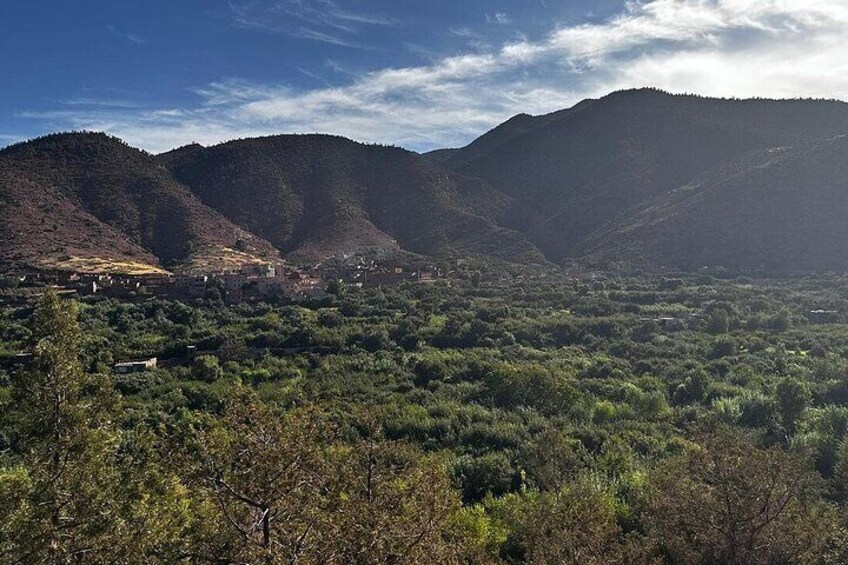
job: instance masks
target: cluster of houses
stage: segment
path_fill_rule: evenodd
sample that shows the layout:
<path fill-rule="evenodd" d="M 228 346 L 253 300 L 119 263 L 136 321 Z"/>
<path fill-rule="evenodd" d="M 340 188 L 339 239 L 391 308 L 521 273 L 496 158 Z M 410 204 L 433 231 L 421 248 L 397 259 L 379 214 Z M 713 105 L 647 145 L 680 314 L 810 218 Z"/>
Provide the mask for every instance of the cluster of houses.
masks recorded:
<path fill-rule="evenodd" d="M 325 288 L 322 278 L 316 273 L 298 268 L 288 268 L 282 265 L 246 265 L 237 272 L 218 275 L 211 279 L 201 276 L 189 281 L 189 292 L 197 292 L 203 287 L 212 284 L 220 288 L 227 303 L 240 303 L 246 299 L 282 296 L 293 298 L 315 298 L 324 294 Z"/>
<path fill-rule="evenodd" d="M 235 272 L 179 275 L 161 274 L 122 275 L 80 273 L 65 271 L 49 272 L 41 271 L 20 275 L 22 285 L 55 286 L 61 294 L 94 295 L 127 299 L 140 296 L 159 296 L 173 298 L 205 298 L 215 289 L 227 303 L 234 304 L 244 301 L 283 297 L 292 299 L 318 297 L 324 293 L 325 287 L 321 277 L 311 270 L 271 264 L 249 264 Z"/>
<path fill-rule="evenodd" d="M 37 271 L 19 275 L 21 286 L 53 286 L 62 294 L 85 296 L 93 295 L 123 299 L 153 296 L 172 298 L 204 298 L 216 291 L 227 304 L 278 298 L 303 299 L 320 297 L 326 293 L 325 280 L 340 280 L 347 284 L 362 287 L 390 286 L 406 282 L 429 282 L 444 278 L 444 273 L 436 267 L 389 266 L 373 261 L 356 260 L 341 264 L 329 269 L 319 266 L 312 268 L 302 268 L 279 264 L 248 264 L 235 271 L 221 273 L 172 275 L 167 273 L 133 275 L 80 273 L 69 271 Z"/>
<path fill-rule="evenodd" d="M 432 266 L 389 264 L 372 259 L 367 259 L 361 256 L 354 256 L 326 263 L 323 267 L 329 274 L 329 278 L 340 280 L 350 285 L 367 288 L 371 287 L 388 286 L 409 282 L 432 282 L 444 278 L 445 274 L 440 268 Z"/>

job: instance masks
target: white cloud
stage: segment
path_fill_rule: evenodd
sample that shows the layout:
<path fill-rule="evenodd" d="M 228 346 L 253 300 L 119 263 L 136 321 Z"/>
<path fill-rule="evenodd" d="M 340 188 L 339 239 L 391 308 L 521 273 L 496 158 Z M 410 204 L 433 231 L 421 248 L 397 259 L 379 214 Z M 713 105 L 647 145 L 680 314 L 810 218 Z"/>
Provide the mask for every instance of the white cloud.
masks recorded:
<path fill-rule="evenodd" d="M 340 46 L 358 48 L 368 48 L 368 46 L 354 38 L 360 34 L 360 28 L 378 26 L 394 26 L 398 23 L 392 19 L 376 13 L 365 13 L 349 11 L 334 0 L 230 0 L 229 7 L 236 24 L 242 27 L 287 34 L 291 36 Z"/>
<path fill-rule="evenodd" d="M 621 13 L 601 23 L 558 27 L 541 40 L 514 42 L 479 52 L 448 57 L 424 66 L 380 70 L 354 77 L 345 85 L 297 91 L 284 85 L 257 85 L 231 79 L 200 88 L 197 107 L 151 111 L 101 109 L 94 115 L 73 109 L 60 113 L 71 127 L 105 130 L 156 152 L 192 141 L 212 143 L 235 137 L 288 132 L 332 132 L 365 141 L 392 143 L 419 149 L 463 144 L 517 112 L 543 113 L 568 106 L 583 98 L 626 87 L 655 86 L 672 91 L 722 96 L 809 97 L 848 98 L 848 59 L 845 55 L 844 38 L 848 36 L 848 0 L 652 0 L 628 3 Z M 355 18 L 333 20 L 340 26 Z"/>
<path fill-rule="evenodd" d="M 485 18 L 487 23 L 505 25 L 511 23 L 511 20 L 507 13 L 503 12 L 496 12 L 492 14 L 486 13 Z"/>

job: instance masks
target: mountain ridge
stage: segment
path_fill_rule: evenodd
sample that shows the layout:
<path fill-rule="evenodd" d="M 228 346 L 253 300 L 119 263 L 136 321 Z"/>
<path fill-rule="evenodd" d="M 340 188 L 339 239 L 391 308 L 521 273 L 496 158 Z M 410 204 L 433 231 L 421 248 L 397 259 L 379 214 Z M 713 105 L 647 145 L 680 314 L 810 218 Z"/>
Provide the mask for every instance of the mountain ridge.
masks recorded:
<path fill-rule="evenodd" d="M 515 198 L 515 205 L 501 222 L 508 227 L 524 226 L 523 232 L 553 261 L 580 256 L 588 251 L 587 236 L 631 213 L 651 197 L 685 183 L 709 169 L 749 153 L 811 139 L 823 138 L 848 132 L 848 105 L 842 102 L 790 100 L 786 101 L 717 99 L 669 94 L 651 88 L 618 92 L 565 111 L 534 118 L 536 126 L 516 136 L 510 133 L 502 143 L 487 141 L 494 149 L 481 155 L 474 143 L 453 153 L 444 166 L 465 175 L 476 176 Z M 486 136 L 498 135 L 497 127 Z"/>
<path fill-rule="evenodd" d="M 106 134 L 57 134 L 0 149 L 0 234 L 7 243 L 0 249 L 0 262 L 56 265 L 59 257 L 102 258 L 163 269 L 200 270 L 285 257 L 315 260 L 368 248 L 408 252 L 436 258 L 480 257 L 520 263 L 558 263 L 564 260 L 613 261 L 690 269 L 718 263 L 735 269 L 773 271 L 848 269 L 848 237 L 838 218 L 848 209 L 841 162 L 848 159 L 848 103 L 830 100 L 719 99 L 666 93 L 654 88 L 617 92 L 539 117 L 519 113 L 464 147 L 419 154 L 397 147 L 361 143 L 339 136 L 320 134 L 286 134 L 230 141 L 207 147 L 192 143 L 154 157 Z M 772 247 L 752 243 L 758 236 L 773 241 Z"/>
<path fill-rule="evenodd" d="M 46 231 L 38 226 L 51 218 L 60 222 L 73 217 L 49 244 L 38 244 L 35 256 L 50 256 L 49 263 L 68 257 L 137 262 L 157 270 L 167 266 L 190 270 L 213 258 L 224 258 L 228 255 L 239 263 L 238 252 L 227 252 L 238 246 L 250 251 L 242 258 L 248 262 L 276 256 L 278 252 L 269 244 L 227 221 L 221 215 L 205 206 L 185 187 L 179 184 L 155 162 L 154 157 L 119 140 L 100 133 L 66 133 L 47 136 L 0 150 L 0 193 L 3 197 L 0 213 L 6 219 L 0 226 L 6 239 L 13 243 L 2 247 L 2 259 L 27 261 L 28 247 L 41 239 Z M 35 215 L 27 205 L 49 197 L 48 208 L 59 206 L 62 213 Z M 30 230 L 20 233 L 9 233 L 15 216 L 29 218 Z M 54 246 L 49 252 L 44 249 L 46 245 Z"/>
<path fill-rule="evenodd" d="M 471 254 L 499 255 L 499 250 L 486 245 L 485 238 L 491 236 L 508 248 L 505 258 L 544 261 L 543 257 L 518 234 L 493 224 L 490 219 L 508 205 L 508 198 L 491 190 L 484 183 L 435 168 L 419 155 L 401 148 L 358 143 L 342 137 L 317 134 L 272 136 L 227 142 L 197 151 L 164 154 L 159 157 L 176 178 L 191 188 L 206 203 L 292 255 L 319 256 L 360 247 L 396 247 L 426 255 L 451 256 L 462 250 Z M 261 202 L 264 214 L 256 214 L 257 202 Z"/>

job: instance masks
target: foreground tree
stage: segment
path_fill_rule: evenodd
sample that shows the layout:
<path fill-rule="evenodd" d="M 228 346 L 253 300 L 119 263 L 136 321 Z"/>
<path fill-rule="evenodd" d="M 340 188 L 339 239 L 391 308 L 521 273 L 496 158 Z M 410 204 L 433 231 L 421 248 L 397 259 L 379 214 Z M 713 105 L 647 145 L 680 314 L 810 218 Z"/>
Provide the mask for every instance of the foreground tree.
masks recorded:
<path fill-rule="evenodd" d="M 485 559 L 460 527 L 457 520 L 461 505 L 459 494 L 452 486 L 443 460 L 438 456 L 425 457 L 409 445 L 386 441 L 373 433 L 353 446 L 341 448 L 334 455 L 334 473 L 337 479 L 331 511 L 327 516 L 327 528 L 321 562 L 340 565 L 353 563 L 361 565 L 406 564 L 438 564 L 483 563 Z"/>
<path fill-rule="evenodd" d="M 78 356 L 80 337 L 75 303 L 62 301 L 53 293 L 47 293 L 40 298 L 31 325 L 31 349 L 35 357 L 30 367 L 13 378 L 10 406 L 4 407 L 6 426 L 13 430 L 12 465 L 0 469 L 0 563 L 129 563 L 165 561 L 169 545 L 180 532 L 180 486 L 167 476 L 149 474 L 137 456 L 149 451 L 142 433 L 132 434 L 134 441 L 125 442 L 113 425 L 116 397 L 106 381 L 83 372 Z"/>
<path fill-rule="evenodd" d="M 461 506 L 441 460 L 424 457 L 410 446 L 389 442 L 376 433 L 350 445 L 338 441 L 316 413 L 303 409 L 281 414 L 262 403 L 251 389 L 238 386 L 230 393 L 222 419 L 195 422 L 195 432 L 183 461 L 187 481 L 194 493 L 196 514 L 208 517 L 189 544 L 192 549 L 183 555 L 189 559 L 222 563 L 321 564 L 462 563 L 471 560 L 465 536 L 454 520 Z"/>
<path fill-rule="evenodd" d="M 800 460 L 778 448 L 760 449 L 730 432 L 723 432 L 701 439 L 699 448 L 668 463 L 656 478 L 654 496 L 647 522 L 655 526 L 658 540 L 674 563 L 725 563 L 735 565 L 775 563 L 810 563 L 821 557 L 836 528 L 835 513 L 820 497 L 820 478 Z"/>
<path fill-rule="evenodd" d="M 625 534 L 619 522 L 628 509 L 611 491 L 608 479 L 588 473 L 582 473 L 556 492 L 524 491 L 486 500 L 479 506 L 467 509 L 465 514 L 474 524 L 478 534 L 487 543 L 489 552 L 498 555 L 507 563 L 528 563 L 536 565 L 593 565 L 653 564 L 661 562 L 653 556 L 653 544 L 635 533 Z"/>
<path fill-rule="evenodd" d="M 286 563 L 311 562 L 322 494 L 327 477 L 319 444 L 319 437 L 315 421 L 297 414 L 284 416 L 275 413 L 257 399 L 252 390 L 239 386 L 227 398 L 224 414 L 220 421 L 202 422 L 182 463 L 188 474 L 187 481 L 194 489 L 198 512 L 209 516 L 192 543 L 192 549 L 185 557 L 229 563 Z"/>

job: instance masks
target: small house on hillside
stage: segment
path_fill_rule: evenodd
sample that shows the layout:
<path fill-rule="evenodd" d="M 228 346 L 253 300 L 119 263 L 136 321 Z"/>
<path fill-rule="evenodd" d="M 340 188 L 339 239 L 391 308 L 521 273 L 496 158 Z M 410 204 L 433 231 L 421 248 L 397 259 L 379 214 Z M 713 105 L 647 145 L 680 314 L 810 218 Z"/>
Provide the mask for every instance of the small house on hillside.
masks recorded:
<path fill-rule="evenodd" d="M 393 285 L 401 283 L 405 281 L 407 277 L 402 268 L 396 267 L 397 268 L 392 268 L 369 272 L 366 274 L 365 286 L 372 287 Z"/>
<path fill-rule="evenodd" d="M 839 312 L 835 310 L 827 310 L 819 309 L 810 311 L 807 316 L 810 323 L 813 324 L 828 324 L 837 323 L 839 320 Z"/>
<path fill-rule="evenodd" d="M 114 371 L 119 374 L 140 373 L 157 367 L 158 361 L 156 357 L 146 359 L 126 361 L 117 363 L 114 366 Z"/>
<path fill-rule="evenodd" d="M 174 281 L 174 285 L 177 291 L 191 297 L 202 297 L 205 293 L 207 289 L 209 279 L 207 275 L 191 275 L 189 276 L 179 276 Z"/>
<path fill-rule="evenodd" d="M 271 264 L 249 264 L 241 267 L 240 273 L 248 277 L 271 278 L 275 277 L 277 273 L 277 269 L 275 265 Z"/>

